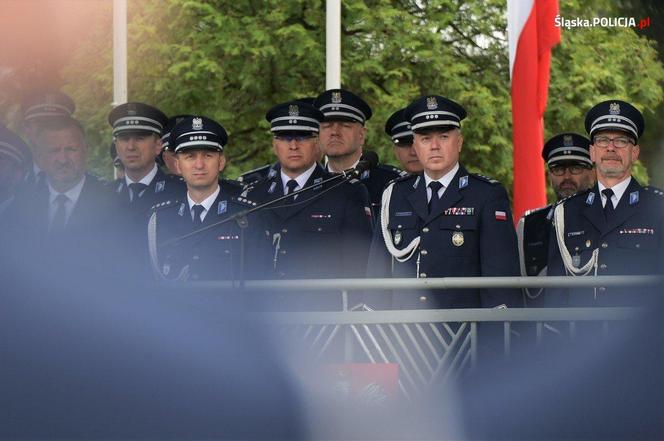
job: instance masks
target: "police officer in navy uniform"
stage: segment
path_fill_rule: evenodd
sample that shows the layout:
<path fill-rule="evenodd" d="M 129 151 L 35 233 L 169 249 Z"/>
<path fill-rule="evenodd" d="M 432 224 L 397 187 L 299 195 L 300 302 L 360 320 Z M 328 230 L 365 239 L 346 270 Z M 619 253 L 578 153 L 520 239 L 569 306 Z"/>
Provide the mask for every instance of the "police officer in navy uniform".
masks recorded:
<path fill-rule="evenodd" d="M 240 187 L 228 181 L 217 179 L 227 163 L 223 150 L 229 139 L 225 130 L 218 122 L 203 116 L 189 116 L 182 119 L 172 129 L 169 142 L 175 152 L 177 172 L 182 175 L 187 187 L 176 199 L 161 202 L 154 207 L 149 222 L 149 246 L 153 269 L 160 278 L 183 280 L 236 280 L 263 277 L 271 262 L 270 243 L 260 218 L 254 217 L 239 220 L 248 222 L 244 232 L 237 220 L 230 220 L 200 233 L 195 232 L 224 220 L 255 206 L 248 199 L 239 197 Z"/>
<path fill-rule="evenodd" d="M 595 182 L 595 173 L 589 152 L 590 140 L 583 136 L 575 133 L 562 133 L 551 138 L 545 143 L 542 153 L 542 158 L 547 162 L 549 180 L 558 200 L 559 201 L 580 191 L 584 191 L 593 186 Z M 546 271 L 549 247 L 549 237 L 551 231 L 554 203 L 541 208 L 526 212 L 517 225 L 517 235 L 519 239 L 520 263 L 522 276 L 541 276 L 546 275 Z M 543 289 L 524 289 L 525 299 L 528 306 L 540 307 L 544 305 Z"/>
<path fill-rule="evenodd" d="M 324 117 L 317 108 L 299 101 L 292 101 L 275 106 L 267 112 L 266 118 L 270 123 L 273 136 L 273 149 L 280 163 L 268 178 L 249 186 L 245 191 L 250 199 L 262 202 L 266 202 L 308 187 L 313 187 L 260 212 L 266 221 L 274 247 L 273 277 L 283 279 L 316 278 L 363 277 L 366 271 L 367 256 L 372 234 L 370 205 L 365 187 L 358 184 L 344 183 L 340 178 L 328 183 L 322 182 L 334 176 L 325 171 L 317 162 L 319 155 L 318 135 L 320 122 Z M 332 307 L 340 308 L 341 304 L 335 297 Z"/>
<path fill-rule="evenodd" d="M 460 123 L 466 116 L 465 108 L 453 101 L 439 95 L 428 95 L 415 100 L 405 109 L 404 116 L 411 124 L 414 135 L 414 147 L 424 168 L 423 173 L 399 178 L 389 185 L 384 192 L 380 219 L 372 243 L 368 275 L 372 277 L 413 277 L 422 278 L 441 277 L 514 276 L 519 275 L 517 244 L 507 192 L 497 181 L 468 172 L 458 161 L 463 142 Z M 485 289 L 467 289 L 463 290 L 415 291 L 410 293 L 395 293 L 391 302 L 368 297 L 368 306 L 401 309 L 432 308 L 470 308 L 520 305 L 518 290 Z"/>
<path fill-rule="evenodd" d="M 247 185 L 259 181 L 268 177 L 268 175 L 273 176 L 278 167 L 278 163 L 277 162 L 268 164 L 255 168 L 243 173 L 238 177 L 237 181 L 244 185 Z M 313 105 L 317 97 L 303 97 L 295 100 L 309 105 Z"/>
<path fill-rule="evenodd" d="M 367 130 L 364 124 L 372 117 L 372 109 L 362 98 L 345 89 L 331 89 L 322 93 L 316 99 L 315 104 L 325 116 L 320 128 L 320 141 L 322 152 L 327 158 L 326 168 L 328 172 L 336 173 L 352 168 L 359 162 L 362 156 Z M 376 215 L 380 205 L 380 201 L 383 190 L 390 181 L 400 176 L 402 171 L 392 166 L 381 164 L 361 174 L 360 180 L 368 189 L 370 199 Z"/>
<path fill-rule="evenodd" d="M 25 181 L 28 187 L 35 186 L 45 186 L 46 178 L 41 152 L 37 144 L 37 132 L 46 124 L 54 123 L 58 124 L 59 120 L 71 118 L 76 108 L 74 101 L 66 94 L 57 90 L 46 89 L 37 91 L 26 96 L 23 100 L 21 105 L 23 120 L 23 131 L 28 143 L 33 150 L 33 162 L 26 174 Z"/>
<path fill-rule="evenodd" d="M 638 141 L 645 128 L 642 113 L 629 103 L 619 100 L 607 100 L 596 105 L 586 114 L 585 127 L 591 138 L 590 156 L 595 166 L 597 177 L 597 184 L 587 191 L 576 194 L 558 204 L 553 215 L 554 229 L 550 242 L 548 275 L 629 275 L 662 274 L 663 262 L 664 199 L 660 190 L 641 186 L 631 174 L 632 166 L 639 158 L 640 148 Z M 645 291 L 639 290 L 604 287 L 597 287 L 593 289 L 553 289 L 546 293 L 547 303 L 558 306 L 619 306 L 640 304 L 647 300 Z"/>
<path fill-rule="evenodd" d="M 404 171 L 410 174 L 422 173 L 423 167 L 413 147 L 413 133 L 411 129 L 410 122 L 405 120 L 403 114 L 404 109 L 399 109 L 392 114 L 385 123 L 385 131 L 392 141 L 394 146 L 394 153 Z"/>
<path fill-rule="evenodd" d="M 184 184 L 176 177 L 166 174 L 157 166 L 156 159 L 162 149 L 161 135 L 168 121 L 166 115 L 156 108 L 147 104 L 136 102 L 130 102 L 118 106 L 110 112 L 108 120 L 113 129 L 113 135 L 118 155 L 125 168 L 125 177 L 114 182 L 113 189 L 123 203 L 129 213 L 137 218 L 139 224 L 143 225 L 150 212 L 150 207 L 163 200 L 170 199 L 184 188 Z"/>

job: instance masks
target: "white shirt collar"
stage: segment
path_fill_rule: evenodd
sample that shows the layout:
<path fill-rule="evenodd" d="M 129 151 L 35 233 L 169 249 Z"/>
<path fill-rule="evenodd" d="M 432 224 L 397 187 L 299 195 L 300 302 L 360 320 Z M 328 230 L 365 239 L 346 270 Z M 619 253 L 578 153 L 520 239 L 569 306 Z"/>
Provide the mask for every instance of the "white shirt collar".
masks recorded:
<path fill-rule="evenodd" d="M 458 161 L 453 168 L 447 173 L 437 180 L 439 182 L 443 185 L 445 190 L 449 186 L 452 180 L 460 167 Z M 425 185 L 427 189 L 430 182 L 434 181 L 434 179 L 430 178 L 425 171 L 424 174 L 425 181 Z"/>
<path fill-rule="evenodd" d="M 209 196 L 198 205 L 201 205 L 205 208 L 201 215 L 201 220 L 202 222 L 205 218 L 212 205 L 216 199 L 220 192 L 220 186 L 218 185 L 216 190 Z M 193 220 L 193 206 L 198 204 L 190 197 L 189 191 L 187 193 L 187 197 L 189 205 L 190 212 Z"/>
<path fill-rule="evenodd" d="M 294 178 L 297 182 L 299 186 L 295 190 L 299 190 L 303 188 L 310 177 L 313 173 L 315 169 L 317 164 L 315 162 L 311 167 L 311 168 L 301 174 L 295 178 Z M 289 177 L 281 170 L 281 176 L 283 187 L 283 193 L 286 194 L 287 188 L 287 184 L 289 180 L 294 179 Z"/>
<path fill-rule="evenodd" d="M 343 171 L 344 170 L 334 170 L 331 166 L 330 161 L 329 163 L 329 158 L 326 156 L 325 166 L 327 170 L 328 171 L 332 173 L 339 173 Z M 355 168 L 359 162 L 361 158 L 361 155 L 353 164 L 350 168 Z"/>
<path fill-rule="evenodd" d="M 48 183 L 49 193 L 49 203 L 53 204 L 56 198 L 60 194 L 64 194 L 68 198 L 71 203 L 70 206 L 74 206 L 76 203 L 81 193 L 84 184 L 86 179 L 85 174 L 78 183 L 64 193 L 59 192 L 52 187 L 50 183 Z"/>
<path fill-rule="evenodd" d="M 615 208 L 620 200 L 621 200 L 622 196 L 631 182 L 631 176 L 628 176 L 626 179 L 610 188 L 613 190 L 614 194 L 611 199 Z M 605 200 L 606 198 L 602 191 L 607 188 L 598 180 L 598 186 L 601 197 L 604 205 L 605 205 Z"/>
<path fill-rule="evenodd" d="M 141 183 L 146 185 L 150 185 L 150 184 L 156 175 L 158 171 L 158 166 L 157 168 L 156 162 L 152 170 L 138 182 L 136 182 L 129 178 L 128 175 L 125 175 L 125 181 L 127 186 L 134 183 Z"/>

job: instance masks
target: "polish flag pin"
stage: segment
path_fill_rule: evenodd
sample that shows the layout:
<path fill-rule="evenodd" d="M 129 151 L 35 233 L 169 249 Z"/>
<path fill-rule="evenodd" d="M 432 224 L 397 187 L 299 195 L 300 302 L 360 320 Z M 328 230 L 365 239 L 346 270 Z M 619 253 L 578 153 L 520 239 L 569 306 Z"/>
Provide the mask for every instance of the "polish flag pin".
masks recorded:
<path fill-rule="evenodd" d="M 495 218 L 496 220 L 505 221 L 507 220 L 507 213 L 504 211 L 495 211 Z"/>

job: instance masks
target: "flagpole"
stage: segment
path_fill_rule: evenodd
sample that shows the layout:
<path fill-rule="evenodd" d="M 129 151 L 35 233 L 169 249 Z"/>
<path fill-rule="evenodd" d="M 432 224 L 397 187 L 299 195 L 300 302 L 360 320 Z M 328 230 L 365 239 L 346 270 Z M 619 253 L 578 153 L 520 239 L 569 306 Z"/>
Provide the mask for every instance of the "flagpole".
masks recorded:
<path fill-rule="evenodd" d="M 340 88 L 341 52 L 341 0 L 326 0 L 326 89 Z"/>

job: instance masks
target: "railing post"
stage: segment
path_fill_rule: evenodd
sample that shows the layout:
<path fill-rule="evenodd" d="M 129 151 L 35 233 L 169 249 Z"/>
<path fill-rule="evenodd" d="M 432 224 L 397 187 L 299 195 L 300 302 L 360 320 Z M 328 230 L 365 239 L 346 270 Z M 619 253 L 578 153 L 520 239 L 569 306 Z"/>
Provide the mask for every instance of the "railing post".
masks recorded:
<path fill-rule="evenodd" d="M 346 364 L 352 362 L 353 355 L 352 346 L 352 334 L 351 325 L 345 325 L 344 334 L 344 360 Z M 346 313 L 349 311 L 348 298 L 348 290 L 342 290 L 342 311 Z"/>
<path fill-rule="evenodd" d="M 505 358 L 509 357 L 511 353 L 511 322 L 505 320 L 504 325 L 504 354 Z"/>
<path fill-rule="evenodd" d="M 478 339 L 477 328 L 477 322 L 471 322 L 470 336 L 470 340 L 471 368 L 473 369 L 476 367 L 477 361 L 478 344 L 477 339 Z"/>

